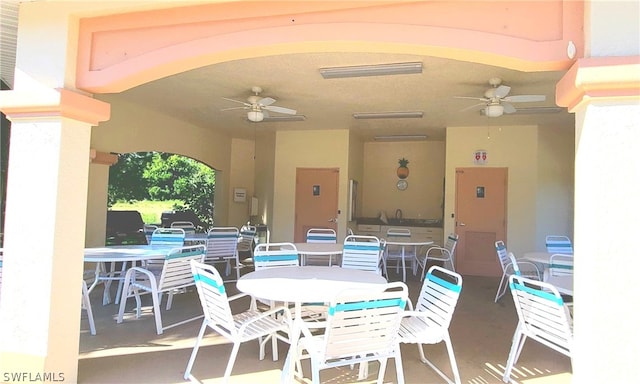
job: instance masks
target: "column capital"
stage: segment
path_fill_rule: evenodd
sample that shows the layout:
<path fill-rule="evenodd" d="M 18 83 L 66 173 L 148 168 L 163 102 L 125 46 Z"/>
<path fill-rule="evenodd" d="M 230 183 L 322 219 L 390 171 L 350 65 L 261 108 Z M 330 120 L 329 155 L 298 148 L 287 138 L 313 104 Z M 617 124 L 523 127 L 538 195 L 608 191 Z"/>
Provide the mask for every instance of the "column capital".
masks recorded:
<path fill-rule="evenodd" d="M 64 117 L 87 123 L 94 126 L 110 118 L 110 104 L 70 90 L 61 88 L 60 89 L 12 90 L 0 92 L 0 110 L 6 115 L 9 120 L 28 118 L 49 117 L 53 116 Z"/>
<path fill-rule="evenodd" d="M 556 103 L 560 106 L 566 107 L 572 112 L 579 106 L 594 99 L 636 100 L 640 98 L 640 56 L 628 56 L 624 57 L 597 57 L 578 59 L 556 86 Z"/>

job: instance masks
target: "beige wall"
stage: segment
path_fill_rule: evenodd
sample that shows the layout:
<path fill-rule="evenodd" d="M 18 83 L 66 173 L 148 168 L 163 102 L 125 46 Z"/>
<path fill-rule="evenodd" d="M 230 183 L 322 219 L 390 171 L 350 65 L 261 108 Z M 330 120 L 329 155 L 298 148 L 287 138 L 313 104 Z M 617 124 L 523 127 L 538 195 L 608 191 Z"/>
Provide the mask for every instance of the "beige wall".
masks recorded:
<path fill-rule="evenodd" d="M 488 128 L 484 127 L 448 127 L 447 132 L 447 144 L 444 234 L 455 231 L 455 220 L 451 216 L 455 211 L 455 169 L 459 167 L 473 167 L 473 153 L 480 148 L 488 151 L 488 161 L 485 167 L 508 167 L 507 241 L 510 249 L 517 255 L 536 249 L 538 228 L 547 228 L 553 225 L 564 227 L 569 226 L 572 217 L 566 215 L 566 208 L 556 212 L 552 208 L 557 200 L 565 200 L 564 196 L 573 186 L 573 178 L 549 177 L 549 172 L 560 165 L 567 173 L 573 171 L 573 161 L 565 155 L 574 148 L 565 136 L 562 140 L 566 145 L 557 145 L 549 146 L 547 142 L 539 143 L 540 136 L 547 138 L 547 133 L 540 134 L 537 126 L 509 126 L 499 127 L 493 126 Z M 554 183 L 560 183 L 558 190 L 539 197 L 538 177 L 552 178 Z M 572 133 L 564 133 L 570 137 Z"/>
<path fill-rule="evenodd" d="M 445 142 L 435 141 L 421 141 L 417 142 L 368 142 L 364 144 L 364 179 L 361 186 L 362 194 L 362 207 L 361 216 L 366 217 L 378 217 L 380 211 L 384 211 L 388 217 L 394 217 L 396 210 L 401 209 L 403 213 L 403 218 L 426 219 L 441 219 L 444 175 L 445 149 Z M 398 160 L 404 157 L 409 161 L 408 167 L 410 171 L 407 179 L 409 186 L 404 192 L 397 189 L 396 184 L 399 179 L 396 172 L 399 165 Z"/>
<path fill-rule="evenodd" d="M 251 199 L 255 194 L 254 179 L 254 150 L 255 146 L 253 140 L 233 139 L 231 143 L 231 160 L 230 165 L 229 188 L 227 195 L 230 198 L 226 201 L 216 198 L 216 207 L 220 205 L 228 204 L 228 208 L 229 218 L 227 222 L 216 222 L 215 225 L 220 226 L 234 226 L 240 228 L 249 221 L 249 206 Z M 246 202 L 234 202 L 234 189 L 240 188 L 246 190 Z M 222 172 L 216 172 L 216 178 L 222 176 Z"/>
<path fill-rule="evenodd" d="M 330 130 L 326 131 L 310 130 L 308 131 L 281 131 L 276 134 L 274 187 L 274 215 L 271 228 L 271 238 L 273 242 L 284 241 L 293 241 L 294 231 L 296 168 L 338 168 L 340 172 L 339 179 L 339 209 L 341 213 L 338 217 L 338 233 L 344 233 L 346 229 L 346 219 L 348 180 L 348 168 L 349 130 Z"/>

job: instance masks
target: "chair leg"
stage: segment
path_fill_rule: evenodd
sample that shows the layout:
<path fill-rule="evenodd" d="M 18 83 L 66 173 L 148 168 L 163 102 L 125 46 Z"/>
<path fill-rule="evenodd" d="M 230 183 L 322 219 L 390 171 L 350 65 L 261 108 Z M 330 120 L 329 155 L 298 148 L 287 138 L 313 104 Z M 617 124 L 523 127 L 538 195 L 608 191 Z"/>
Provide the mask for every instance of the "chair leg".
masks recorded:
<path fill-rule="evenodd" d="M 520 324 L 519 324 L 514 334 L 511 348 L 509 354 L 502 381 L 506 383 L 510 382 L 510 377 L 513 367 L 516 363 L 523 346 L 527 336 L 523 334 L 520 329 Z"/>
<path fill-rule="evenodd" d="M 454 378 L 454 382 L 457 384 L 461 384 L 461 381 L 458 368 L 457 365 L 451 340 L 448 334 L 445 337 L 445 342 L 449 356 L 451 368 Z"/>
<path fill-rule="evenodd" d="M 119 304 L 119 310 L 117 320 L 117 324 L 122 323 L 123 319 L 124 312 L 130 288 L 130 273 L 126 273 L 125 279 L 122 292 L 122 297 Z M 136 296 L 136 299 L 139 300 L 139 296 Z"/>
<path fill-rule="evenodd" d="M 223 383 L 227 383 L 229 378 L 237 356 L 239 350 L 240 344 L 239 342 L 234 342 L 233 347 L 227 366 L 225 370 Z"/>
<path fill-rule="evenodd" d="M 404 382 L 404 376 L 402 360 L 400 348 L 399 344 L 398 347 L 395 358 L 397 380 L 399 384 L 403 384 Z"/>
<path fill-rule="evenodd" d="M 82 285 L 83 297 L 83 304 L 84 308 L 87 312 L 88 322 L 89 322 L 90 330 L 91 335 L 96 335 L 96 331 L 94 319 L 91 304 L 87 286 L 85 281 L 84 283 L 84 280 Z"/>
<path fill-rule="evenodd" d="M 380 364 L 378 373 L 377 384 L 383 384 L 385 372 L 386 372 L 386 368 L 388 360 L 387 358 L 384 358 L 379 360 L 379 364 Z M 360 364 L 368 364 L 368 362 L 364 362 Z M 397 363 L 397 358 L 396 360 L 396 365 Z"/>
<path fill-rule="evenodd" d="M 202 339 L 205 331 L 207 327 L 207 322 L 206 318 L 203 322 L 199 332 L 193 349 L 185 371 L 184 378 L 185 380 L 189 380 L 190 372 L 192 368 Z"/>
<path fill-rule="evenodd" d="M 503 296 L 506 291 L 507 284 L 505 283 L 507 282 L 506 275 L 507 274 L 503 273 L 502 276 L 496 295 L 494 302 L 497 303 L 498 300 Z"/>
<path fill-rule="evenodd" d="M 153 308 L 156 326 L 158 336 L 159 335 L 163 333 L 162 321 L 161 317 L 160 302 L 160 295 L 156 291 L 154 287 L 151 293 L 153 305 Z"/>

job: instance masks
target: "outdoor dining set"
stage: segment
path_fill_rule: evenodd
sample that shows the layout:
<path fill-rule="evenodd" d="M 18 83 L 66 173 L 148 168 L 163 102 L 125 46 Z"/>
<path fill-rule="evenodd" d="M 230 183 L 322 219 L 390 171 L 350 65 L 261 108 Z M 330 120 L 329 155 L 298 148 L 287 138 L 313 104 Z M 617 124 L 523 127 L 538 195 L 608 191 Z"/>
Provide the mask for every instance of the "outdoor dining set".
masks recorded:
<path fill-rule="evenodd" d="M 454 254 L 458 237 L 454 233 L 448 236 L 444 246 L 409 239 L 407 232 L 400 228 L 392 230 L 385 239 L 349 233 L 340 244 L 333 229 L 311 228 L 304 243 L 276 242 L 255 244 L 255 227 L 215 227 L 202 234 L 177 225 L 170 228 L 155 228 L 149 232 L 147 245 L 101 247 L 85 249 L 85 262 L 95 264 L 96 268 L 86 272 L 83 284 L 83 308 L 87 310 L 92 335 L 96 332 L 88 296 L 99 285 L 104 285 L 103 305 L 111 303 L 111 284 L 118 284 L 114 301 L 118 306 L 117 323 L 124 323 L 129 298 L 135 298 L 135 317 L 141 317 L 141 295 L 150 294 L 157 333 L 202 318 L 202 324 L 184 373 L 184 380 L 198 380 L 192 372 L 205 332 L 211 329 L 234 344 L 224 374 L 224 381 L 229 380 L 241 343 L 258 339 L 260 361 L 264 359 L 270 344 L 273 361 L 278 361 L 278 344 L 283 342 L 289 345 L 281 377 L 282 383 L 303 377 L 301 360 L 310 359 L 312 382 L 319 383 L 320 370 L 343 366 L 357 367 L 359 378 L 366 378 L 370 361 L 379 361 L 378 383 L 383 381 L 388 358 L 394 359 L 397 382 L 404 382 L 400 344 L 417 344 L 421 361 L 429 366 L 448 383 L 461 382 L 449 332 L 449 328 L 462 288 L 462 276 L 454 271 Z M 571 315 L 561 294 L 551 281 L 559 274 L 564 279 L 572 270 L 567 259 L 554 258 L 544 270 L 545 282 L 538 270 L 537 278 L 529 273 L 529 264 L 537 269 L 535 262 L 515 259 L 501 242 L 495 246 L 499 257 L 506 253 L 503 277 L 496 298 L 496 302 L 509 286 L 520 318 L 503 380 L 507 382 L 527 336 L 569 356 L 572 336 Z M 162 323 L 162 297 L 167 296 L 165 310 L 170 311 L 174 297 L 195 287 L 203 312 L 169 324 Z M 444 372 L 425 356 L 422 345 L 445 342 L 450 365 Z M 406 269 L 423 281 L 417 300 L 413 304 L 409 298 Z M 240 312 L 231 303 L 242 298 L 249 298 L 249 307 Z M 390 272 L 393 261 L 398 275 L 402 268 L 402 281 L 391 281 Z M 553 323 L 563 332 L 545 331 L 549 322 L 547 317 L 553 317 Z M 233 283 L 240 294 L 228 296 L 229 285 Z M 241 274 L 241 269 L 250 267 L 250 271 Z"/>

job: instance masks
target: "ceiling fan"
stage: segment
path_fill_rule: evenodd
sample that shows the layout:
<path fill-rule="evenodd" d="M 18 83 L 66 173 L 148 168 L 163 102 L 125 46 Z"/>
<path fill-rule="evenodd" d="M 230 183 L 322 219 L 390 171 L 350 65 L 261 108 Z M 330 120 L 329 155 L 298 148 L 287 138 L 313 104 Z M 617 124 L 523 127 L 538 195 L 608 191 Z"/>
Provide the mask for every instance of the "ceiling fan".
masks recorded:
<path fill-rule="evenodd" d="M 472 109 L 481 109 L 484 115 L 491 117 L 497 117 L 501 116 L 505 113 L 509 114 L 517 112 L 515 107 L 510 103 L 529 102 L 538 102 L 547 100 L 545 95 L 519 95 L 507 96 L 512 88 L 502 84 L 502 79 L 498 78 L 490 78 L 489 83 L 492 87 L 486 90 L 483 97 L 454 96 L 453 98 L 479 100 L 483 102 L 465 108 L 460 111 L 466 111 Z"/>
<path fill-rule="evenodd" d="M 296 115 L 296 110 L 288 108 L 272 105 L 277 101 L 270 97 L 262 97 L 258 95 L 262 92 L 262 88 L 258 86 L 252 86 L 251 91 L 255 94 L 248 97 L 246 102 L 223 97 L 223 99 L 237 103 L 243 104 L 245 106 L 226 108 L 222 109 L 222 111 L 241 109 L 248 110 L 247 117 L 250 122 L 258 122 L 263 121 L 265 117 L 269 117 L 269 111 L 274 112 L 291 115 Z"/>

